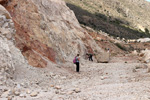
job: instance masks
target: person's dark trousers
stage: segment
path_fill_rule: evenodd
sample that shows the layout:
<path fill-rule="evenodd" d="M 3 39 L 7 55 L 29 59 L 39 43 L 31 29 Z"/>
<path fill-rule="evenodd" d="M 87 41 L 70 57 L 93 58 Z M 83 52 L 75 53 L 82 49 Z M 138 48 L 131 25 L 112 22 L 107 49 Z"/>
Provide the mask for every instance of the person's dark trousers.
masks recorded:
<path fill-rule="evenodd" d="M 92 57 L 89 57 L 89 61 L 93 61 Z"/>
<path fill-rule="evenodd" d="M 76 72 L 79 72 L 79 62 L 76 62 Z"/>

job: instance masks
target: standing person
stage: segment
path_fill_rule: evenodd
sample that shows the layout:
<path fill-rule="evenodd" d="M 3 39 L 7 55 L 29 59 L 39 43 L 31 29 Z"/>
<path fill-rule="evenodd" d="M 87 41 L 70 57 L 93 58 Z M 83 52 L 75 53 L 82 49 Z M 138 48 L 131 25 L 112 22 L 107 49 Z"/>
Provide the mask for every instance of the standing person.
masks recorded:
<path fill-rule="evenodd" d="M 89 61 L 93 61 L 92 57 L 93 55 L 94 54 L 89 54 Z"/>
<path fill-rule="evenodd" d="M 79 59 L 79 54 L 77 54 L 76 59 L 76 72 L 79 72 L 79 67 L 80 69 L 79 65 L 80 57 Z"/>
<path fill-rule="evenodd" d="M 90 54 L 86 53 L 86 59 L 89 59 L 89 55 Z"/>
<path fill-rule="evenodd" d="M 108 47 L 107 51 L 109 54 L 110 51 Z"/>

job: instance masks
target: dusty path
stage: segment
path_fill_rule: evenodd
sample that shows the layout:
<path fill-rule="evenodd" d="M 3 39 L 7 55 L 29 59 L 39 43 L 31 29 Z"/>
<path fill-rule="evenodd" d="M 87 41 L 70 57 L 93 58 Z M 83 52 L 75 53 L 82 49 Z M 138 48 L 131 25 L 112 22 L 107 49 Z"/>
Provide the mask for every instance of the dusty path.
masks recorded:
<path fill-rule="evenodd" d="M 15 97 L 14 100 L 150 100 L 150 75 L 148 72 L 147 74 L 147 69 L 145 65 L 138 63 L 137 60 L 132 59 L 134 58 L 125 57 L 115 57 L 117 58 L 112 58 L 110 63 L 103 64 L 101 63 L 96 63 L 87 61 L 87 62 L 81 64 L 81 70 L 80 74 L 79 74 L 75 72 L 74 71 L 73 65 L 72 67 L 64 68 L 63 67 L 51 70 L 51 77 L 49 80 L 40 82 L 37 86 L 32 88 L 33 91 L 33 89 L 39 92 L 38 96 L 34 97 L 30 97 L 29 95 L 26 95 L 26 98 Z M 61 71 L 56 73 L 56 70 L 61 70 Z M 44 73 L 47 74 L 48 76 L 48 73 Z"/>

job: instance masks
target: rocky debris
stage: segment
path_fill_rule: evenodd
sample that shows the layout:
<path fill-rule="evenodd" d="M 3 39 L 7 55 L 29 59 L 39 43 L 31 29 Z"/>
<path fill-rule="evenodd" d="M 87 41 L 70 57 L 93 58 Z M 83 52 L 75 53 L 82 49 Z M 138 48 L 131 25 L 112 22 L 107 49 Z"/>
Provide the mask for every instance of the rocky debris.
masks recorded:
<path fill-rule="evenodd" d="M 19 96 L 20 94 L 20 92 L 18 91 L 16 91 L 14 92 L 15 96 Z"/>
<path fill-rule="evenodd" d="M 36 97 L 38 94 L 38 92 L 37 92 L 33 91 L 35 92 L 31 92 L 30 96 L 32 97 Z"/>
<path fill-rule="evenodd" d="M 57 89 L 55 92 L 55 94 L 59 94 L 60 93 Z"/>
<path fill-rule="evenodd" d="M 25 93 L 23 94 L 18 95 L 23 98 L 26 98 L 26 94 Z"/>
<path fill-rule="evenodd" d="M 136 69 L 131 70 L 134 72 L 137 72 Z"/>
<path fill-rule="evenodd" d="M 31 92 L 28 88 L 26 91 L 27 94 L 30 94 Z"/>
<path fill-rule="evenodd" d="M 4 92 L 1 96 L 3 98 L 7 98 L 9 95 L 8 91 Z"/>
<path fill-rule="evenodd" d="M 54 85 L 50 85 L 50 87 L 54 87 Z"/>
<path fill-rule="evenodd" d="M 150 68 L 149 67 L 147 72 L 149 73 L 150 72 Z"/>
<path fill-rule="evenodd" d="M 141 65 L 137 65 L 136 67 L 135 65 L 135 69 L 139 69 L 143 67 Z"/>
<path fill-rule="evenodd" d="M 77 88 L 72 91 L 75 91 L 77 93 L 81 92 L 82 91 L 78 88 Z"/>
<path fill-rule="evenodd" d="M 7 97 L 7 100 L 12 100 L 12 98 L 14 97 L 11 96 Z"/>
<path fill-rule="evenodd" d="M 12 94 L 8 94 L 7 98 L 11 96 L 14 100 L 17 99 L 24 99 L 28 100 L 32 99 L 35 100 L 39 98 L 52 99 L 62 99 L 69 100 L 78 99 L 76 100 L 98 99 L 102 97 L 107 100 L 110 99 L 107 97 L 111 97 L 114 96 L 118 97 L 117 94 L 120 93 L 123 98 L 125 94 L 128 97 L 127 93 L 131 93 L 129 92 L 132 91 L 135 93 L 139 93 L 137 92 L 136 92 L 138 87 L 138 90 L 143 89 L 134 85 L 138 85 L 143 87 L 140 82 L 143 82 L 140 80 L 147 79 L 149 74 L 144 72 L 148 69 L 145 69 L 143 64 L 131 63 L 123 64 L 125 63 L 109 63 L 105 64 L 101 63 L 94 63 L 96 62 L 91 63 L 87 61 L 82 68 L 81 74 L 70 74 L 65 72 L 63 73 L 57 73 L 57 70 L 54 75 L 57 76 L 65 76 L 69 75 L 71 77 L 65 80 L 62 78 L 51 79 L 40 84 L 41 87 L 37 87 L 36 82 L 28 83 L 28 82 L 26 83 L 31 84 L 28 88 L 24 88 L 23 86 L 26 82 L 17 82 L 15 83 L 15 87 L 11 90 Z M 0 88 L 0 92 L 2 89 L 3 93 L 4 93 L 10 90 L 8 87 L 3 87 L 3 89 Z M 138 71 L 135 73 L 131 72 L 131 70 L 136 68 L 134 67 L 136 66 L 140 66 L 140 69 L 136 69 Z M 47 72 L 42 72 L 48 75 L 53 73 Z M 15 92 L 19 92 L 19 96 L 14 94 Z M 42 77 L 36 76 L 40 79 Z M 135 97 L 134 93 L 131 95 Z M 123 92 L 120 91 L 126 91 L 126 92 L 126 93 Z M 134 87 L 135 91 L 132 90 Z M 56 84 L 54 85 L 49 85 L 51 84 Z M 145 89 L 141 90 L 144 91 Z M 32 72 L 34 72 L 33 69 Z M 96 97 L 94 96 L 97 95 Z M 136 99 L 139 100 L 141 99 Z"/>
<path fill-rule="evenodd" d="M 106 78 L 103 76 L 101 76 L 101 80 L 104 80 Z"/>
<path fill-rule="evenodd" d="M 62 88 L 59 86 L 55 86 L 55 90 L 56 88 L 58 90 Z"/>
<path fill-rule="evenodd" d="M 67 93 L 65 92 L 60 92 L 60 95 L 65 95 Z"/>
<path fill-rule="evenodd" d="M 74 92 L 75 91 L 71 91 L 67 92 L 68 95 L 72 95 Z"/>
<path fill-rule="evenodd" d="M 28 88 L 29 86 L 29 84 L 27 83 L 21 83 L 21 86 L 25 88 Z"/>
<path fill-rule="evenodd" d="M 135 49 L 132 53 L 134 55 L 138 55 L 138 53 Z"/>

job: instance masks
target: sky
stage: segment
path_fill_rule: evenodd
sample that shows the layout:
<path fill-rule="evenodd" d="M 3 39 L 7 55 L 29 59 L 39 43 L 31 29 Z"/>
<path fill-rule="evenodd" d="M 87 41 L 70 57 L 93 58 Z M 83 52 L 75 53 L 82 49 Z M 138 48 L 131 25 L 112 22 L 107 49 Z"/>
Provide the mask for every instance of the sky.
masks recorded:
<path fill-rule="evenodd" d="M 150 3 L 150 0 L 146 0 L 149 1 Z"/>

